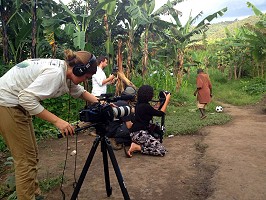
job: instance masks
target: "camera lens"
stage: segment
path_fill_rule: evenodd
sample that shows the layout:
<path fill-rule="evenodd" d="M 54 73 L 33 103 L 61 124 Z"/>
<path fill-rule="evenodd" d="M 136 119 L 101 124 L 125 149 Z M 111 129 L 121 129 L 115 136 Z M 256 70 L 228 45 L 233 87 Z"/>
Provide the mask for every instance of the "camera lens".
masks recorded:
<path fill-rule="evenodd" d="M 129 115 L 130 114 L 130 110 L 131 110 L 129 106 L 120 106 L 118 107 L 113 107 L 112 110 L 113 108 L 114 117 L 118 118 Z"/>

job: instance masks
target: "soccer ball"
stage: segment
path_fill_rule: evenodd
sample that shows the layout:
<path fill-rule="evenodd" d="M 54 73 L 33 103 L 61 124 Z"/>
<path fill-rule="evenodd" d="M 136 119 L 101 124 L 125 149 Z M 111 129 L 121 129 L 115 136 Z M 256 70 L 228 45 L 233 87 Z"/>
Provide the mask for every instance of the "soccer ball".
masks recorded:
<path fill-rule="evenodd" d="M 222 112 L 223 111 L 223 107 L 221 106 L 216 106 L 215 110 L 217 111 L 215 112 Z"/>

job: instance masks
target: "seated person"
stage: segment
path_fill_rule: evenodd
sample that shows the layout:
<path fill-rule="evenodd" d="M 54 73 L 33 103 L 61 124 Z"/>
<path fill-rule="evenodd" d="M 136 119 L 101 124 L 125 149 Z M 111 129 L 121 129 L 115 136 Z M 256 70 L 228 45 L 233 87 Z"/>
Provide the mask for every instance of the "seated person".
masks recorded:
<path fill-rule="evenodd" d="M 165 156 L 166 151 L 165 147 L 161 144 L 159 140 L 155 139 L 152 135 L 149 134 L 148 130 L 149 122 L 152 120 L 153 116 L 161 116 L 165 115 L 166 109 L 168 104 L 170 100 L 171 94 L 165 94 L 165 101 L 160 110 L 158 110 L 150 105 L 149 103 L 152 99 L 154 95 L 153 88 L 148 85 L 144 85 L 139 88 L 137 95 L 138 99 L 137 98 L 137 103 L 135 109 L 135 118 L 132 126 L 130 130 L 130 135 L 132 142 L 130 147 L 128 151 L 124 150 L 128 158 L 132 157 L 132 152 L 138 151 L 144 154 Z"/>
<path fill-rule="evenodd" d="M 122 149 L 122 144 L 126 145 L 130 145 L 131 141 L 129 129 L 131 127 L 133 118 L 134 117 L 134 113 L 130 113 L 130 115 L 121 117 L 121 118 L 115 120 L 109 124 L 106 135 L 109 139 L 114 150 L 118 150 Z M 122 92 L 121 97 L 125 95 L 130 96 L 133 98 L 126 101 L 127 100 L 119 100 L 116 102 L 114 102 L 115 105 L 119 107 L 120 106 L 133 106 L 135 101 L 136 94 L 136 90 L 133 87 L 129 86 Z"/>

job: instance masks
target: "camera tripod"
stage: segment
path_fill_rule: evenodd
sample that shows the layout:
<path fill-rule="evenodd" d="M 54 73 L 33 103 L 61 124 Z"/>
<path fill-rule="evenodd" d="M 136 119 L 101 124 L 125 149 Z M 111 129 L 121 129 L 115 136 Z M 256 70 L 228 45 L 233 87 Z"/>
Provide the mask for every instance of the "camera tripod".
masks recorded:
<path fill-rule="evenodd" d="M 111 161 L 118 181 L 123 195 L 125 200 L 130 200 L 130 198 L 125 185 L 123 178 L 113 151 L 112 147 L 108 138 L 104 133 L 106 132 L 106 124 L 102 123 L 99 123 L 94 126 L 96 129 L 97 136 L 93 143 L 93 145 L 88 156 L 81 173 L 73 193 L 71 197 L 71 200 L 76 200 L 79 192 L 84 180 L 91 163 L 97 148 L 100 142 L 101 142 L 101 150 L 103 158 L 104 170 L 105 179 L 105 183 L 107 195 L 109 198 L 112 194 L 112 188 L 110 184 L 110 179 L 108 166 L 108 162 L 107 151 L 108 153 Z M 77 132 L 89 127 L 82 127 L 84 128 L 79 128 L 74 131 Z"/>

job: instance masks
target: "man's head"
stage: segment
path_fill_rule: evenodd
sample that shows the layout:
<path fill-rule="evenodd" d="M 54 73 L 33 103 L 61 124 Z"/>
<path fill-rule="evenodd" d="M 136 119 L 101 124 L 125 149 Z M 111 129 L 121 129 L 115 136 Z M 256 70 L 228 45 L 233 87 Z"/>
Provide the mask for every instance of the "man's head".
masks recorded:
<path fill-rule="evenodd" d="M 105 56 L 102 55 L 98 57 L 97 60 L 98 66 L 102 68 L 103 70 L 108 64 L 108 58 Z"/>
<path fill-rule="evenodd" d="M 127 86 L 123 92 L 122 91 L 121 96 L 126 95 L 130 95 L 135 96 L 136 95 L 136 91 L 133 87 L 129 86 Z"/>
<path fill-rule="evenodd" d="M 204 72 L 202 68 L 200 68 L 197 70 L 197 74 Z"/>

